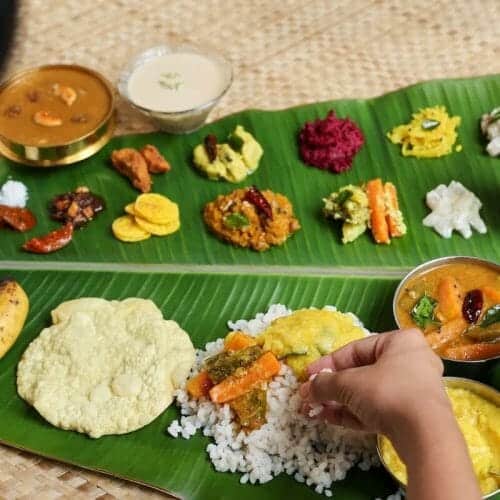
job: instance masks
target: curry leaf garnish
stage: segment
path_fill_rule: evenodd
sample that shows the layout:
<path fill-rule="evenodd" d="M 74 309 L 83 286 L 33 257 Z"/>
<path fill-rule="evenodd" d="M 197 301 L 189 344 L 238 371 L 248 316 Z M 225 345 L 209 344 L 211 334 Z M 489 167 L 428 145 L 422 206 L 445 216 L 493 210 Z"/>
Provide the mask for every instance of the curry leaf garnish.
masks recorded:
<path fill-rule="evenodd" d="M 412 318 L 419 327 L 424 328 L 431 323 L 435 324 L 437 322 L 435 318 L 435 308 L 437 304 L 437 301 L 428 295 L 424 294 L 418 301 L 413 308 L 410 313 Z"/>
<path fill-rule="evenodd" d="M 488 309 L 485 313 L 480 324 L 481 327 L 486 327 L 490 325 L 500 321 L 500 304 L 496 304 Z"/>
<path fill-rule="evenodd" d="M 440 121 L 432 119 L 424 119 L 422 122 L 421 126 L 423 130 L 432 130 L 436 128 L 440 125 Z"/>
<path fill-rule="evenodd" d="M 239 229 L 245 227 L 249 225 L 249 220 L 244 214 L 237 212 L 227 215 L 224 219 L 224 225 L 231 229 Z"/>
<path fill-rule="evenodd" d="M 340 191 L 335 200 L 338 205 L 342 205 L 349 199 L 353 196 L 353 192 L 347 189 L 343 189 L 345 190 Z"/>

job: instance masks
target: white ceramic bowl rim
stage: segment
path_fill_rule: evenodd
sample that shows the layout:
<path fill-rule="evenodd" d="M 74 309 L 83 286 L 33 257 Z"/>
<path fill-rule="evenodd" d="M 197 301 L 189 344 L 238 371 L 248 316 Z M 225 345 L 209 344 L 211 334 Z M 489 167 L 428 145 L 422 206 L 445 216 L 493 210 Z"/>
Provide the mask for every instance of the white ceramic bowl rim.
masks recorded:
<path fill-rule="evenodd" d="M 198 113 L 215 105 L 224 95 L 229 89 L 233 80 L 233 73 L 231 65 L 227 59 L 217 52 L 210 49 L 202 49 L 190 44 L 164 45 L 153 46 L 132 59 L 119 78 L 117 86 L 121 96 L 133 106 L 148 114 L 153 113 L 161 115 L 165 115 L 180 116 L 188 114 Z M 226 80 L 222 90 L 218 95 L 207 102 L 193 108 L 179 111 L 165 111 L 142 107 L 134 102 L 131 98 L 128 92 L 128 84 L 131 76 L 137 68 L 141 66 L 147 61 L 169 53 L 190 53 L 203 55 L 217 62 L 223 70 Z"/>

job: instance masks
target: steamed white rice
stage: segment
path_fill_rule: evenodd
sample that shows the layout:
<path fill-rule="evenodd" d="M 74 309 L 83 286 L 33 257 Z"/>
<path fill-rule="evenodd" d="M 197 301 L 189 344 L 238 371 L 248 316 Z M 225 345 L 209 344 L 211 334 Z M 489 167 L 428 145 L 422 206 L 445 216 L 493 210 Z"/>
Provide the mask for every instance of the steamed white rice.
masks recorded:
<path fill-rule="evenodd" d="M 290 475 L 299 482 L 305 483 L 319 493 L 331 498 L 333 482 L 344 479 L 348 470 L 357 465 L 362 471 L 379 464 L 376 452 L 375 437 L 370 434 L 346 429 L 306 418 L 299 413 L 301 399 L 298 393 L 299 383 L 290 368 L 283 364 L 280 373 L 268 384 L 267 399 L 267 422 L 259 429 L 248 434 L 238 429 L 229 405 L 217 405 L 206 399 L 192 400 L 184 389 L 179 389 L 176 394 L 182 417 L 168 426 L 168 432 L 175 438 L 181 437 L 188 439 L 201 429 L 203 435 L 212 437 L 214 441 L 205 448 L 216 471 L 242 473 L 240 483 L 265 483 L 282 473 Z M 274 319 L 291 314 L 292 310 L 279 304 L 271 306 L 266 313 L 259 313 L 253 320 L 228 321 L 230 330 L 240 330 L 255 336 L 267 328 Z M 223 350 L 223 338 L 207 344 L 204 350 L 197 351 L 197 359 L 192 375 L 197 374 L 205 359 Z M 358 326 L 363 326 L 358 318 L 348 312 Z M 335 310 L 331 305 L 324 309 Z"/>

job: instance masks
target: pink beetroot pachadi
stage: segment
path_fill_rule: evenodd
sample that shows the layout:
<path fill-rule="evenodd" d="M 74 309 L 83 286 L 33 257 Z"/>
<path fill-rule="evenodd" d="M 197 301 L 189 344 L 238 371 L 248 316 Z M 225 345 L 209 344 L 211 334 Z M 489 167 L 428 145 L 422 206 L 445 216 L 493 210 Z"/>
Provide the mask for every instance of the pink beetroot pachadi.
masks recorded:
<path fill-rule="evenodd" d="M 338 173 L 351 169 L 354 156 L 360 149 L 364 143 L 364 137 L 359 127 L 349 118 L 338 118 L 332 109 L 324 119 L 318 119 L 305 123 L 299 134 L 299 147 L 301 158 L 306 164 Z"/>

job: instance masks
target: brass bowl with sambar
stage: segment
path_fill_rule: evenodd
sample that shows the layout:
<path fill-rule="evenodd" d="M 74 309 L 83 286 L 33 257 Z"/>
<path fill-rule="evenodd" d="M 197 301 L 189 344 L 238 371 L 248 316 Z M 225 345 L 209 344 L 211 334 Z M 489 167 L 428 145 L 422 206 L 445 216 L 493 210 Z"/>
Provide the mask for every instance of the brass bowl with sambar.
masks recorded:
<path fill-rule="evenodd" d="M 35 167 L 48 167 L 71 164 L 89 157 L 97 152 L 111 139 L 115 126 L 115 91 L 111 84 L 99 73 L 91 69 L 76 65 L 57 64 L 37 67 L 26 70 L 15 75 L 0 85 L 0 154 L 15 162 Z"/>
<path fill-rule="evenodd" d="M 500 265 L 494 262 L 474 257 L 464 256 L 453 256 L 434 259 L 418 266 L 405 276 L 395 291 L 393 302 L 393 312 L 395 321 L 399 328 L 417 327 L 423 332 L 429 344 L 443 360 L 463 364 L 482 363 L 500 358 Z"/>

